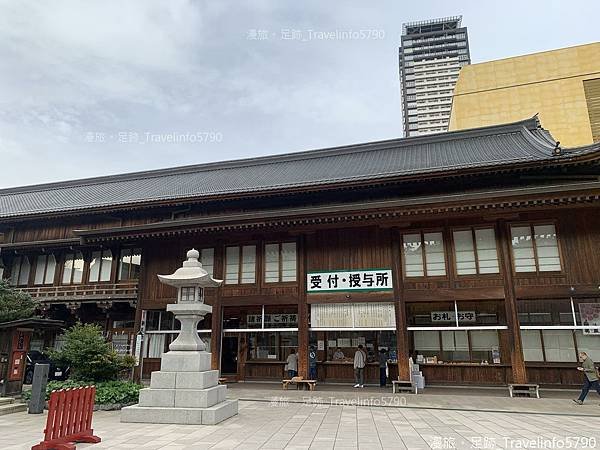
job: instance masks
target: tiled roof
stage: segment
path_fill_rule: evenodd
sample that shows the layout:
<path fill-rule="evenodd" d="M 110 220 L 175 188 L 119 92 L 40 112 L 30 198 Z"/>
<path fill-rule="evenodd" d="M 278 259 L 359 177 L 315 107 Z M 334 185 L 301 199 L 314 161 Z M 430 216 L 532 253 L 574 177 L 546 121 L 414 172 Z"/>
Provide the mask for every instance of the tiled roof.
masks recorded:
<path fill-rule="evenodd" d="M 537 119 L 533 118 L 524 121 L 503 125 L 417 137 L 405 138 L 279 155 L 189 166 L 0 190 L 0 218 L 6 218 L 79 211 L 172 200 L 200 199 L 222 195 L 242 195 L 294 188 L 317 188 L 347 182 L 368 182 L 376 180 L 431 175 L 445 171 L 497 169 L 520 163 L 557 163 L 591 153 L 600 153 L 600 144 L 562 151 L 562 156 L 553 156 L 555 142 L 547 131 L 540 128 Z"/>

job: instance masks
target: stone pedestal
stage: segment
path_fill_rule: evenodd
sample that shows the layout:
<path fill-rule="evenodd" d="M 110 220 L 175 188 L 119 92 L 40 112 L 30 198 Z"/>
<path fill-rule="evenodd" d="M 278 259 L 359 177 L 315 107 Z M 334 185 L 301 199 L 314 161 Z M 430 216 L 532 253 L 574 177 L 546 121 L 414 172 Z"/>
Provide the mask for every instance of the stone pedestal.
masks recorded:
<path fill-rule="evenodd" d="M 219 372 L 211 369 L 211 354 L 205 351 L 170 351 L 162 356 L 161 370 L 151 374 L 151 381 L 150 388 L 140 390 L 139 404 L 123 408 L 121 412 L 121 422 L 155 423 L 174 424 L 195 424 L 214 425 L 238 413 L 238 400 L 226 400 L 227 386 L 218 384 Z"/>

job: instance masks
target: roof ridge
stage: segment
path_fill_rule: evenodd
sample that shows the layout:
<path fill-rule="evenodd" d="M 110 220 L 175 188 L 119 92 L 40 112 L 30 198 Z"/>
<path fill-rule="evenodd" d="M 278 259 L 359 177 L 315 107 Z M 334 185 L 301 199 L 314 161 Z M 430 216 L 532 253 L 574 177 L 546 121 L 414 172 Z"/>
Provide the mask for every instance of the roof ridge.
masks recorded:
<path fill-rule="evenodd" d="M 46 183 L 13 187 L 0 189 L 0 196 L 50 190 L 56 190 L 83 186 L 98 185 L 120 181 L 140 180 L 196 172 L 234 168 L 244 166 L 256 166 L 275 162 L 298 161 L 330 156 L 388 149 L 392 147 L 402 148 L 418 144 L 442 142 L 474 137 L 480 137 L 492 134 L 502 134 L 527 130 L 531 131 L 540 127 L 537 115 L 517 122 L 425 135 L 376 141 L 292 152 L 287 153 L 212 162 L 143 171 L 125 173 Z"/>

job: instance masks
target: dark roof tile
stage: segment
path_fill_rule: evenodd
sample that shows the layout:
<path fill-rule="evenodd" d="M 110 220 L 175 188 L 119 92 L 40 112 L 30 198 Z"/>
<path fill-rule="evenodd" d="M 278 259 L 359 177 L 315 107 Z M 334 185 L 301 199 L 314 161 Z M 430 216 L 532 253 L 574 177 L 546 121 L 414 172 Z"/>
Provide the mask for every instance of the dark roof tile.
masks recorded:
<path fill-rule="evenodd" d="M 89 210 L 95 208 L 121 206 L 164 200 L 180 200 L 218 195 L 256 193 L 288 188 L 315 187 L 344 182 L 430 174 L 448 170 L 505 166 L 522 162 L 548 162 L 600 150 L 600 144 L 570 150 L 559 157 L 551 156 L 555 143 L 547 131 L 540 128 L 536 118 L 515 123 L 404 139 L 399 139 L 272 156 L 182 167 L 0 190 L 0 218 Z"/>

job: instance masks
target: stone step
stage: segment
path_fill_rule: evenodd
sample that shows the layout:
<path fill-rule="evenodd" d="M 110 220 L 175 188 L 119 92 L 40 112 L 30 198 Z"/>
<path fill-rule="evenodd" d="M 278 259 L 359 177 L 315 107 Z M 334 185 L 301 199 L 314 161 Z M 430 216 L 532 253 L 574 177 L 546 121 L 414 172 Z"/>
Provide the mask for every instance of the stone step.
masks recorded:
<path fill-rule="evenodd" d="M 11 397 L 0 397 L 0 406 L 2 405 L 11 404 L 15 402 L 15 399 Z"/>
<path fill-rule="evenodd" d="M 238 414 L 238 400 L 227 400 L 209 408 L 180 408 L 158 407 L 143 406 L 135 405 L 123 408 L 121 411 L 121 422 L 130 423 L 180 424 L 214 425 Z"/>
<path fill-rule="evenodd" d="M 27 410 L 27 405 L 24 403 L 8 403 L 0 405 L 0 416 L 1 416 L 13 413 L 25 411 Z"/>

